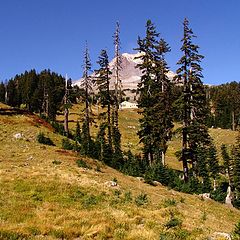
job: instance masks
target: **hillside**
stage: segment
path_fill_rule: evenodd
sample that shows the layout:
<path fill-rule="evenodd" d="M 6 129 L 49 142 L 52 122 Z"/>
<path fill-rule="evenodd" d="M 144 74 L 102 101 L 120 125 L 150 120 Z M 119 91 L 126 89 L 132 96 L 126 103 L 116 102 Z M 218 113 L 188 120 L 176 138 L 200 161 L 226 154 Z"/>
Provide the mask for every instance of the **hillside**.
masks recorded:
<path fill-rule="evenodd" d="M 119 125 L 120 131 L 122 135 L 122 146 L 123 150 L 127 151 L 129 149 L 135 153 L 139 153 L 141 150 L 141 146 L 138 138 L 137 133 L 139 129 L 139 118 L 141 117 L 138 113 L 138 109 L 124 109 L 119 112 Z M 219 159 L 221 160 L 220 148 L 222 144 L 231 145 L 235 143 L 238 132 L 227 129 L 216 129 L 210 128 L 209 131 L 210 134 L 213 139 L 218 151 Z M 169 142 L 169 146 L 166 155 L 166 163 L 172 168 L 180 170 L 182 169 L 181 161 L 180 163 L 175 156 L 175 152 L 181 149 L 180 135 L 176 133 L 173 137 L 171 141 Z M 80 104 L 74 106 L 70 109 L 69 122 L 70 120 L 69 126 L 72 131 L 75 131 L 76 123 L 79 119 L 80 122 L 83 117 L 82 108 Z M 97 109 L 96 105 L 92 109 L 95 116 L 96 122 L 91 129 L 93 136 L 96 136 L 98 129 L 97 127 L 99 123 L 97 119 L 98 112 L 100 112 L 102 108 Z M 59 115 L 57 119 L 60 121 L 63 121 L 63 115 Z M 180 124 L 176 123 L 175 124 L 174 130 L 180 127 Z"/>
<path fill-rule="evenodd" d="M 0 239 L 49 239 L 154 239 L 180 239 L 204 239 L 216 232 L 231 232 L 235 224 L 240 218 L 240 211 L 215 202 L 211 200 L 204 200 L 197 196 L 176 192 L 161 186 L 154 187 L 141 182 L 136 178 L 126 176 L 94 160 L 85 158 L 73 152 L 62 150 L 60 146 L 62 137 L 52 132 L 52 127 L 34 115 L 23 114 L 0 115 L 0 118 Z M 37 143 L 36 137 L 39 132 L 43 132 L 53 140 L 56 146 L 48 146 Z M 86 163 L 87 167 L 78 167 L 75 162 L 80 159 Z M 111 187 L 108 182 L 112 180 L 117 181 L 117 186 Z M 130 119 L 129 126 L 134 126 L 136 119 Z M 132 112 L 124 114 L 124 118 L 131 118 Z M 170 227 L 173 221 L 180 227 Z M 16 138 L 16 133 L 21 133 L 21 138 Z M 126 127 L 128 132 L 136 129 Z"/>

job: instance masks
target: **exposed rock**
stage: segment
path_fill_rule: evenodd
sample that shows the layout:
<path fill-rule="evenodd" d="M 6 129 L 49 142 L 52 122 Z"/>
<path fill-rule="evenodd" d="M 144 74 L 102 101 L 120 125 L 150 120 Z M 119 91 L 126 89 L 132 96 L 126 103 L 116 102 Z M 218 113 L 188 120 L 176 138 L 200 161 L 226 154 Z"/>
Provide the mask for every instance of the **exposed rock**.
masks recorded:
<path fill-rule="evenodd" d="M 144 178 L 142 177 L 136 177 L 139 181 L 143 182 L 144 180 Z"/>
<path fill-rule="evenodd" d="M 210 199 L 210 193 L 205 193 L 197 195 L 203 199 Z"/>
<path fill-rule="evenodd" d="M 107 181 L 106 183 L 105 181 L 105 186 L 110 187 L 116 187 L 119 185 L 114 181 Z"/>
<path fill-rule="evenodd" d="M 225 198 L 225 202 L 227 205 L 232 207 L 233 206 L 232 203 L 232 195 L 231 188 L 232 187 L 228 186 L 226 200 Z"/>
<path fill-rule="evenodd" d="M 161 183 L 157 181 L 153 181 L 153 185 L 156 186 L 162 186 L 162 184 Z"/>
<path fill-rule="evenodd" d="M 16 135 L 15 133 L 13 137 L 18 140 L 21 139 L 23 139 L 23 134 L 21 133 L 16 133 Z"/>
<path fill-rule="evenodd" d="M 214 232 L 210 238 L 210 240 L 232 240 L 231 235 L 229 233 L 219 232 Z"/>

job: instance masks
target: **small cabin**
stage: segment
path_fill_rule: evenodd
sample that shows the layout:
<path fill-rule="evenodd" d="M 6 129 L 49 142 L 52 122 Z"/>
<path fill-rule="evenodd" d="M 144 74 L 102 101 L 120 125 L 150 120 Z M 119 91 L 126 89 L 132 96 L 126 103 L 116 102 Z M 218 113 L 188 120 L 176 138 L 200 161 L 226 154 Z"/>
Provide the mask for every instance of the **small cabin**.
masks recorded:
<path fill-rule="evenodd" d="M 138 108 L 137 103 L 127 102 L 129 101 L 125 101 L 121 103 L 120 104 L 120 109 L 134 108 Z"/>

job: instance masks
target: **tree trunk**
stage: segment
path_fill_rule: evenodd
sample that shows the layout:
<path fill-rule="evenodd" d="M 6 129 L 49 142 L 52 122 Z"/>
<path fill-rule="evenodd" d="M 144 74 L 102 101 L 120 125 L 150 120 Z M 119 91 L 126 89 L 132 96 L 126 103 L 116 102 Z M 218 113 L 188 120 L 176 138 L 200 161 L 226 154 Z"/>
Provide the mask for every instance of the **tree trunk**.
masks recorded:
<path fill-rule="evenodd" d="M 187 148 L 187 134 L 186 127 L 183 127 L 183 135 L 182 150 L 182 157 L 183 167 L 184 181 L 187 182 L 188 180 L 188 167 L 186 154 Z M 185 122 L 184 120 L 184 124 L 185 126 Z"/>
<path fill-rule="evenodd" d="M 65 105 L 64 114 L 64 130 L 66 135 L 68 136 L 69 133 L 68 120 L 69 111 L 67 107 Z"/>
<path fill-rule="evenodd" d="M 64 104 L 64 131 L 67 137 L 69 133 L 68 121 L 68 118 L 69 112 L 67 104 L 68 104 L 68 91 L 67 80 L 67 76 L 66 74 L 65 85 L 65 89 Z"/>
<path fill-rule="evenodd" d="M 108 106 L 107 114 L 108 124 L 108 143 L 110 147 L 111 151 L 112 149 L 112 141 L 111 126 L 111 107 L 109 103 Z"/>
<path fill-rule="evenodd" d="M 165 166 L 165 153 L 166 152 L 162 151 L 162 165 Z"/>
<path fill-rule="evenodd" d="M 86 141 L 87 143 L 87 151 L 89 154 L 90 146 L 90 124 L 89 109 L 89 104 L 88 100 L 89 96 L 88 92 L 88 88 L 86 85 L 85 94 L 85 119 L 87 134 L 86 138 L 87 137 Z"/>
<path fill-rule="evenodd" d="M 197 177 L 196 168 L 197 170 L 197 162 L 194 160 L 192 160 L 192 164 L 193 176 L 196 177 Z"/>
<path fill-rule="evenodd" d="M 235 113 L 233 109 L 232 114 L 232 130 L 235 131 L 236 130 L 235 127 Z"/>
<path fill-rule="evenodd" d="M 213 186 L 214 190 L 215 192 L 216 190 L 216 179 L 214 178 Z"/>
<path fill-rule="evenodd" d="M 226 200 L 225 198 L 225 203 L 230 206 L 232 206 L 232 193 L 231 188 L 232 187 L 228 186 Z"/>

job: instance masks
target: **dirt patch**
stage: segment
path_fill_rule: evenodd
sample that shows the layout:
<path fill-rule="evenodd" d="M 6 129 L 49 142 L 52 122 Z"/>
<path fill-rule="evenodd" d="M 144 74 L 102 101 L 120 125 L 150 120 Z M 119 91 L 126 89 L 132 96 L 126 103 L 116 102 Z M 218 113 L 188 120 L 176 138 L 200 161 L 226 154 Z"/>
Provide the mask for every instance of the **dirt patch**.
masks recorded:
<path fill-rule="evenodd" d="M 74 156 L 76 155 L 72 152 L 65 150 L 61 149 L 57 149 L 55 152 L 65 155 L 70 156 Z"/>
<path fill-rule="evenodd" d="M 30 119 L 31 120 L 27 120 L 27 122 L 34 126 L 39 125 L 41 125 L 53 132 L 54 132 L 54 128 L 50 125 L 51 124 L 42 119 L 38 116 L 33 114 L 28 114 L 28 116 Z"/>

